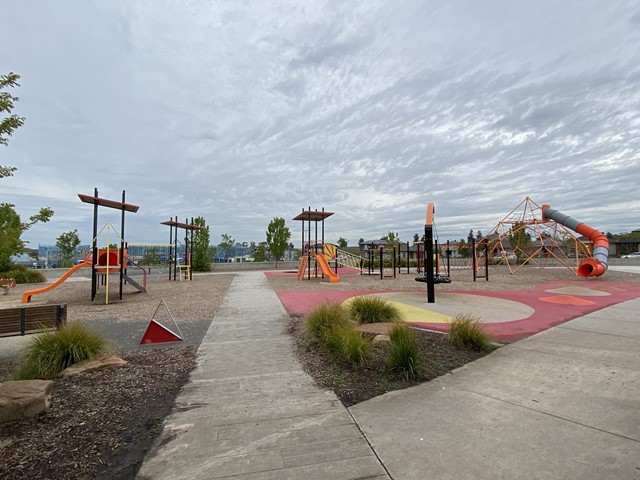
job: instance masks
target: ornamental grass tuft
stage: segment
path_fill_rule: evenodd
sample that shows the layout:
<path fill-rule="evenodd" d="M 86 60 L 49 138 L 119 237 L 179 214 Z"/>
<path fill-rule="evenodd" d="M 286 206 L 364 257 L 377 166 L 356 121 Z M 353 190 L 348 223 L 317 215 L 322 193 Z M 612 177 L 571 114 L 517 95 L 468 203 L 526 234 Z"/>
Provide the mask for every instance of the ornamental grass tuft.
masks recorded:
<path fill-rule="evenodd" d="M 366 363 L 371 354 L 371 344 L 368 339 L 364 338 L 351 324 L 335 325 L 325 336 L 324 342 L 328 350 L 344 362 L 354 365 L 360 365 Z"/>
<path fill-rule="evenodd" d="M 349 322 L 348 314 L 340 304 L 334 303 L 325 303 L 316 307 L 307 314 L 305 325 L 307 333 L 322 341 L 328 331 L 337 326 L 347 325 Z"/>
<path fill-rule="evenodd" d="M 459 348 L 481 351 L 488 351 L 493 349 L 493 338 L 489 333 L 485 332 L 479 322 L 479 319 L 471 315 L 458 315 L 452 320 L 447 338 L 449 343 Z"/>
<path fill-rule="evenodd" d="M 353 298 L 349 301 L 348 308 L 351 317 L 360 324 L 381 323 L 400 321 L 402 316 L 398 308 L 391 303 L 377 296 L 358 296 Z"/>
<path fill-rule="evenodd" d="M 393 371 L 402 373 L 406 379 L 414 378 L 420 374 L 421 366 L 419 355 L 420 350 L 417 341 L 416 333 L 407 326 L 403 324 L 396 324 L 389 330 L 390 340 L 390 352 L 387 361 L 388 368 Z"/>
<path fill-rule="evenodd" d="M 41 379 L 52 379 L 69 366 L 95 357 L 110 350 L 111 345 L 99 332 L 78 322 L 74 322 L 63 326 L 58 330 L 42 333 L 35 336 L 27 346 L 23 357 L 14 376 L 14 380 Z"/>

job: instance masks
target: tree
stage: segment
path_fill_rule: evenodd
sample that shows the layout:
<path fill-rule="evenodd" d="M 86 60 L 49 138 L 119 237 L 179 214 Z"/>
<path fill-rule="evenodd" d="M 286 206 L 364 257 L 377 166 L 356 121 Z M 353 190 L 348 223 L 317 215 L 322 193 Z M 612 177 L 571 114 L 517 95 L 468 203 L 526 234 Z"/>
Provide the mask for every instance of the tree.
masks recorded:
<path fill-rule="evenodd" d="M 56 245 L 60 252 L 61 267 L 62 266 L 67 268 L 73 265 L 74 253 L 76 247 L 80 244 L 80 240 L 77 234 L 77 229 L 73 229 L 75 230 L 63 233 L 56 239 Z"/>
<path fill-rule="evenodd" d="M 225 256 L 225 259 L 229 254 L 230 250 L 235 244 L 235 239 L 233 239 L 230 235 L 226 234 L 222 234 L 221 237 L 222 240 L 219 245 L 222 251 Z"/>
<path fill-rule="evenodd" d="M 9 93 L 2 90 L 8 87 L 15 87 L 19 86 L 18 80 L 20 76 L 12 72 L 6 75 L 0 75 L 0 113 L 6 112 L 10 115 L 0 121 L 0 144 L 4 145 L 8 145 L 8 137 L 12 135 L 13 131 L 24 124 L 26 118 L 11 113 L 14 107 L 14 102 L 18 101 L 19 97 L 14 96 Z M 3 171 L 2 177 L 9 176 L 4 174 L 4 169 L 9 167 L 2 167 Z"/>
<path fill-rule="evenodd" d="M 413 242 L 416 243 L 420 241 L 420 237 L 418 233 L 415 233 L 413 236 Z"/>
<path fill-rule="evenodd" d="M 393 245 L 399 243 L 399 235 L 400 234 L 389 231 L 386 235 L 381 238 L 381 240 L 386 241 L 389 245 Z"/>
<path fill-rule="evenodd" d="M 0 271 L 6 271 L 12 268 L 11 256 L 18 254 L 23 252 L 27 243 L 21 239 L 22 234 L 38 222 L 47 222 L 53 214 L 52 210 L 48 208 L 42 208 L 39 213 L 30 217 L 29 222 L 22 222 L 20 217 L 14 209 L 15 205 L 7 203 L 0 203 Z"/>
<path fill-rule="evenodd" d="M 154 265 L 158 265 L 161 263 L 161 259 L 155 246 L 149 248 L 145 248 L 145 250 L 141 260 L 141 264 L 147 266 Z"/>
<path fill-rule="evenodd" d="M 13 175 L 13 171 L 14 173 L 16 171 L 16 167 L 9 167 L 0 165 L 0 178 L 8 177 Z"/>
<path fill-rule="evenodd" d="M 471 244 L 474 238 L 474 234 L 473 229 L 470 229 L 467 239 L 467 243 Z"/>
<path fill-rule="evenodd" d="M 482 239 L 483 238 L 483 234 L 482 234 L 481 230 L 478 230 L 476 234 L 476 241 L 478 241 Z"/>
<path fill-rule="evenodd" d="M 339 247 L 343 249 L 347 247 L 348 245 L 348 240 L 343 238 L 344 237 L 340 237 L 337 242 L 338 247 Z"/>
<path fill-rule="evenodd" d="M 47 207 L 40 209 L 39 213 L 30 217 L 29 222 L 22 222 L 20 216 L 16 213 L 14 204 L 6 203 L 0 203 L 0 271 L 8 271 L 12 266 L 11 257 L 24 251 L 26 242 L 21 239 L 22 234 L 37 222 L 48 222 L 54 211 Z M 5 88 L 19 86 L 17 82 L 20 76 L 12 72 L 6 75 L 0 75 L 0 113 L 7 112 L 9 117 L 0 120 L 0 144 L 8 145 L 8 137 L 12 135 L 13 131 L 24 124 L 25 118 L 10 113 L 19 98 L 1 90 Z M 0 166 L 0 178 L 10 177 L 16 171 L 16 167 Z"/>
<path fill-rule="evenodd" d="M 532 240 L 523 223 L 519 222 L 515 222 L 509 233 L 509 241 L 511 248 L 518 257 L 519 260 L 521 256 L 524 256 L 527 248 L 532 244 Z"/>
<path fill-rule="evenodd" d="M 291 232 L 286 226 L 284 218 L 275 217 L 269 224 L 266 234 L 266 239 L 271 253 L 275 258 L 276 264 L 276 268 L 278 268 L 278 261 L 283 255 L 288 246 L 288 243 L 291 237 Z"/>
<path fill-rule="evenodd" d="M 464 239 L 460 239 L 458 243 L 458 249 L 457 247 L 458 254 L 462 257 L 468 257 L 471 253 L 471 245 L 467 243 L 465 243 Z"/>
<path fill-rule="evenodd" d="M 194 219 L 194 225 L 204 228 L 193 231 L 193 243 L 191 247 L 192 255 L 191 264 L 194 271 L 209 271 L 211 268 L 211 253 L 209 244 L 210 240 L 210 228 L 206 224 L 205 218 L 200 216 Z"/>
<path fill-rule="evenodd" d="M 259 262 L 263 262 L 267 261 L 267 258 L 265 246 L 261 244 L 257 248 L 254 253 L 254 261 Z"/>

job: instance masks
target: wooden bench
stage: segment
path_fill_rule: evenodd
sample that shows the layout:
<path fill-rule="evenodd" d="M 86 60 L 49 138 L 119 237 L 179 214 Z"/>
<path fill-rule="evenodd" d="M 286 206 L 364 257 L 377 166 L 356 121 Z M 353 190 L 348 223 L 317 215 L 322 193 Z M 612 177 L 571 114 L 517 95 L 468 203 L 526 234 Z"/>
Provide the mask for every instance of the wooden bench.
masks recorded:
<path fill-rule="evenodd" d="M 67 304 L 57 304 L 55 305 L 27 305 L 19 307 L 5 308 L 0 308 L 0 337 L 7 336 L 23 335 L 40 332 L 60 327 L 66 323 L 67 315 Z"/>

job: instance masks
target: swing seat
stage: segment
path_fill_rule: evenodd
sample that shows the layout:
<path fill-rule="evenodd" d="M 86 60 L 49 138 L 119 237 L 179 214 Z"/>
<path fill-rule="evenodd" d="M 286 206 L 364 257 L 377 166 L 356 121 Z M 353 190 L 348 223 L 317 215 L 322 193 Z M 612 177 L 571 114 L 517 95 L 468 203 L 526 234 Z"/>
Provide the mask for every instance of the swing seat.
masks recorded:
<path fill-rule="evenodd" d="M 433 279 L 433 283 L 435 284 L 446 283 L 451 283 L 451 279 L 449 277 L 445 276 L 435 275 Z M 428 283 L 428 279 L 425 275 L 420 277 L 415 277 L 415 281 L 421 282 Z"/>

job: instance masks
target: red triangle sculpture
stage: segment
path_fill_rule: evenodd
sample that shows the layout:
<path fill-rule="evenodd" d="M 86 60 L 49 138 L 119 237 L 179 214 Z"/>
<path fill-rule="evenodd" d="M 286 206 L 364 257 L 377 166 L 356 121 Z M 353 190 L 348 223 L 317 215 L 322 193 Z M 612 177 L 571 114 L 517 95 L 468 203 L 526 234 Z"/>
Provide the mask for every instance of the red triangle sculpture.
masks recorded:
<path fill-rule="evenodd" d="M 139 344 L 167 343 L 165 342 L 179 342 L 184 341 L 183 338 L 178 335 L 159 323 L 154 319 L 152 319 L 143 336 Z"/>

